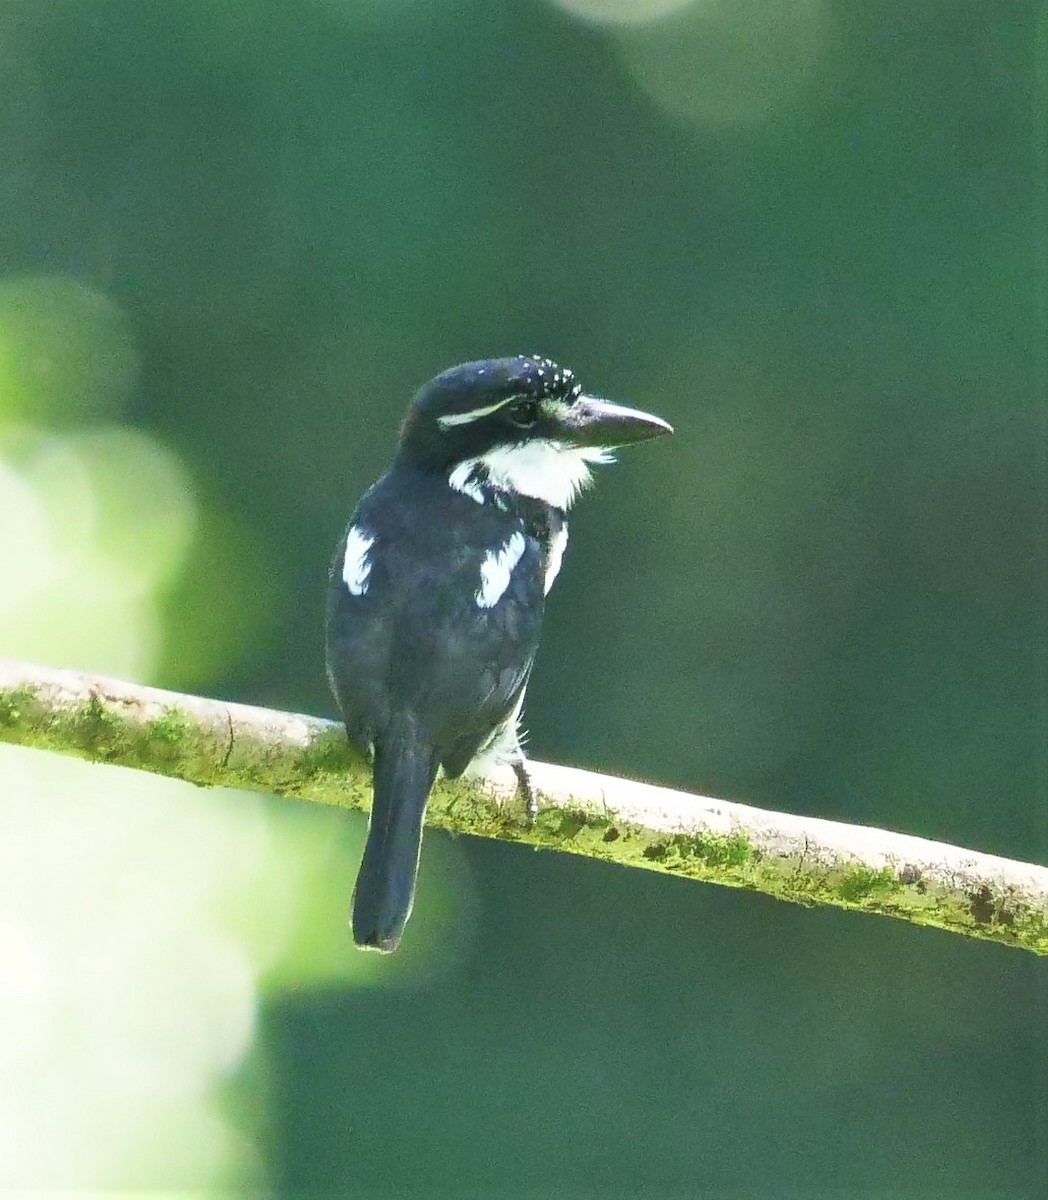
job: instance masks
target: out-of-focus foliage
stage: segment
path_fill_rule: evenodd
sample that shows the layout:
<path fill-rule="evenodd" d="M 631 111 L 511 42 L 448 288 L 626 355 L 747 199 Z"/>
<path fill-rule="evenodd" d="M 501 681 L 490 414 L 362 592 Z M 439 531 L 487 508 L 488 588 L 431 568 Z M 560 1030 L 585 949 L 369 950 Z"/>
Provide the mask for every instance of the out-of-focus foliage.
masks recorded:
<path fill-rule="evenodd" d="M 2 748 L 0 760 L 0 953 L 6 985 L 0 992 L 0 1182 L 7 1189 L 168 1186 L 206 1191 L 257 1185 L 265 1176 L 265 1158 L 253 1143 L 271 1100 L 265 1054 L 254 1037 L 258 996 L 346 983 L 363 987 L 402 974 L 416 982 L 446 968 L 471 925 L 461 905 L 449 905 L 447 879 L 459 856 L 438 854 L 420 897 L 437 934 L 389 964 L 346 952 L 345 893 L 361 833 L 333 814 L 218 793 L 206 796 L 184 785 Z M 131 395 L 137 357 L 126 319 L 115 302 L 71 279 L 12 275 L 0 284 L 0 653 L 147 679 L 183 650 L 215 674 L 265 615 L 258 548 L 218 511 L 199 520 L 197 494 L 180 460 L 151 433 L 116 420 Z M 249 1112 L 233 1120 L 225 1110 L 224 1083 L 236 1067 L 251 1080 L 233 1091 Z M 195 669 L 176 659 L 168 670 L 179 681 Z"/>
<path fill-rule="evenodd" d="M 1044 23 L 1033 8 L 768 0 L 245 0 L 236 4 L 6 0 L 0 26 L 0 651 L 290 708 L 330 711 L 320 658 L 325 561 L 358 494 L 383 466 L 410 390 L 442 367 L 473 356 L 539 350 L 570 364 L 591 387 L 668 417 L 678 437 L 625 454 L 574 514 L 572 548 L 553 597 L 528 709 L 533 752 L 763 804 L 907 830 L 1048 861 L 1046 470 Z M 427 839 L 420 904 L 401 955 L 384 962 L 353 954 L 342 923 L 363 822 L 269 801 L 209 794 L 9 752 L 0 768 L 5 834 L 4 1027 L 27 1031 L 0 1089 L 8 1178 L 67 1186 L 308 1187 L 345 1195 L 750 1195 L 1041 1196 L 1048 1169 L 1044 965 L 998 948 L 497 846 Z"/>
<path fill-rule="evenodd" d="M 88 1185 L 107 1189 L 158 1186 L 220 1190 L 261 1184 L 267 1157 L 255 1142 L 275 1096 L 263 1046 L 255 1045 L 257 998 L 342 985 L 368 988 L 399 972 L 418 982 L 442 974 L 463 930 L 442 932 L 439 896 L 450 870 L 462 875 L 456 855 L 438 854 L 420 904 L 437 930 L 435 940 L 410 947 L 406 958 L 389 964 L 345 953 L 344 915 L 347 866 L 360 851 L 361 839 L 335 813 L 229 792 L 204 793 L 185 785 L 0 747 L 0 950 L 5 982 L 0 998 L 0 1174 L 7 1189 L 34 1191 Z M 250 1072 L 251 1088 L 226 1083 L 234 1069 Z"/>

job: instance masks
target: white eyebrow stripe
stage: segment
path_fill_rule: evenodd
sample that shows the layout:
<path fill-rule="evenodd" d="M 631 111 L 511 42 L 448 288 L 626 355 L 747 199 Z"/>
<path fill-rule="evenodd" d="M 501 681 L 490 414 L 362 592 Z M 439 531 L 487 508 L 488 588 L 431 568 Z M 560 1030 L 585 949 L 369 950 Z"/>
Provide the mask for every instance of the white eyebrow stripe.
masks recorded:
<path fill-rule="evenodd" d="M 488 406 L 479 408 L 465 413 L 453 414 L 437 417 L 437 424 L 443 429 L 449 428 L 473 422 L 497 411 L 518 398 L 517 394 L 502 399 Z"/>
<path fill-rule="evenodd" d="M 499 601 L 509 586 L 512 573 L 526 550 L 526 542 L 523 534 L 519 531 L 512 534 L 510 538 L 497 550 L 489 551 L 481 565 L 481 585 L 476 594 L 475 598 L 478 608 L 491 608 Z"/>
<path fill-rule="evenodd" d="M 342 571 L 342 577 L 351 595 L 362 596 L 366 593 L 372 564 L 369 557 L 369 553 L 376 539 L 354 524 L 348 532 Z"/>

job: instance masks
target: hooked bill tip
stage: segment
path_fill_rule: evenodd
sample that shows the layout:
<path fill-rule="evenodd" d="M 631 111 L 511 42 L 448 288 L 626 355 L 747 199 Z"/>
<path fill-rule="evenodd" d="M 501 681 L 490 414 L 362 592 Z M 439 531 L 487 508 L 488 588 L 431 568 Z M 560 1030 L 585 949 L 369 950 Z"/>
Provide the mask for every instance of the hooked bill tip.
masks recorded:
<path fill-rule="evenodd" d="M 398 947 L 401 935 L 397 933 L 384 936 L 374 931 L 362 933 L 354 929 L 353 934 L 354 943 L 359 950 L 371 951 L 383 954 L 393 953 Z"/>
<path fill-rule="evenodd" d="M 653 414 L 621 405 L 590 395 L 579 395 L 571 409 L 575 427 L 575 437 L 580 443 L 613 447 L 646 440 L 673 433 L 673 428 L 669 423 Z"/>

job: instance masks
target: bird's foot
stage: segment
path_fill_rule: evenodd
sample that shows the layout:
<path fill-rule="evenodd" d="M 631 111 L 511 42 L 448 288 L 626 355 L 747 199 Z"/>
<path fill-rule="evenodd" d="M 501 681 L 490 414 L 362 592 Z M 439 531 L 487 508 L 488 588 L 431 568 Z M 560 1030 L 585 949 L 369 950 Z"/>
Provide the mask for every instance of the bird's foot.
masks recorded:
<path fill-rule="evenodd" d="M 538 812 L 538 803 L 527 770 L 526 764 L 523 759 L 515 761 L 512 765 L 517 781 L 517 788 L 518 796 L 524 801 L 527 821 L 529 826 L 533 824 Z"/>

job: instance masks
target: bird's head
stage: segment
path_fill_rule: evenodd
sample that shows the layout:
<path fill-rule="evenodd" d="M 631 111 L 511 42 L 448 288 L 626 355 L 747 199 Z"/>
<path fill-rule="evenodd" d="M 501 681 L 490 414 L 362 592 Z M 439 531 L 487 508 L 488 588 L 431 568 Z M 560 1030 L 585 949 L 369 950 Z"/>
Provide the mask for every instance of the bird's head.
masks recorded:
<path fill-rule="evenodd" d="M 419 390 L 402 427 L 398 457 L 412 465 L 446 473 L 452 486 L 482 503 L 487 491 L 524 494 L 565 510 L 589 478 L 591 464 L 610 461 L 614 448 L 673 432 L 670 425 L 658 417 L 585 394 L 571 371 L 536 355 L 470 362 L 443 372 Z"/>

